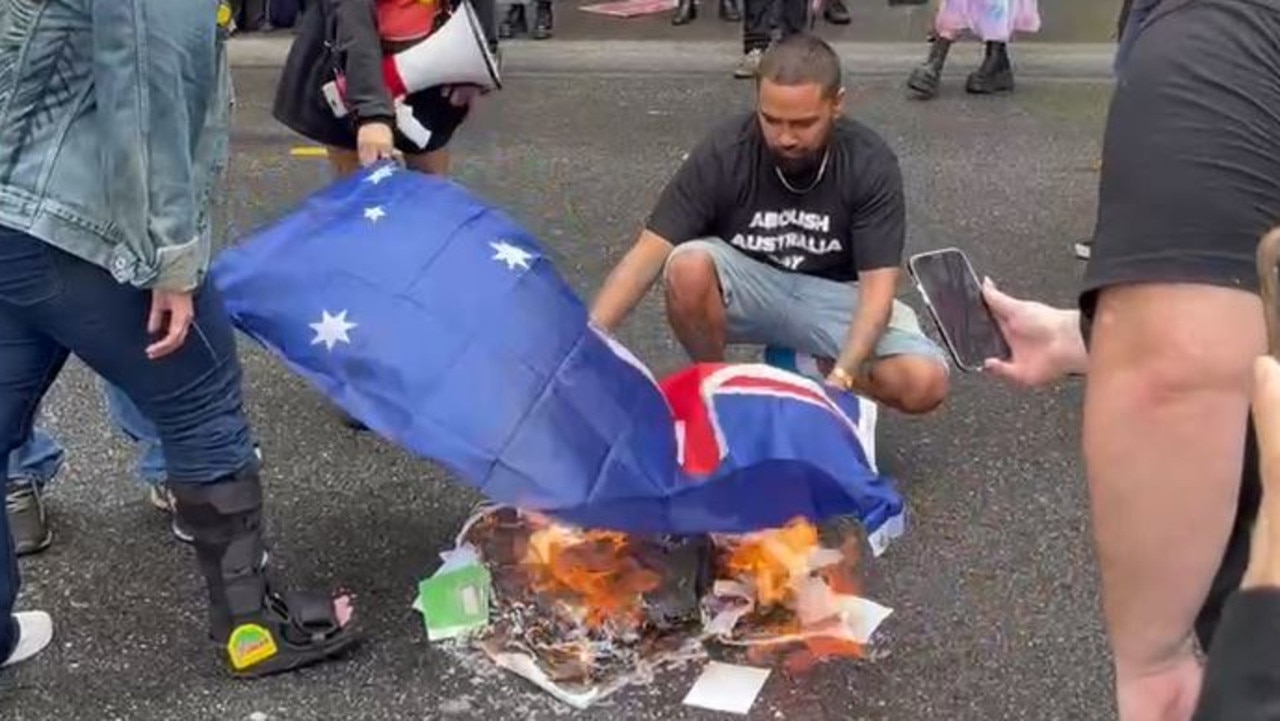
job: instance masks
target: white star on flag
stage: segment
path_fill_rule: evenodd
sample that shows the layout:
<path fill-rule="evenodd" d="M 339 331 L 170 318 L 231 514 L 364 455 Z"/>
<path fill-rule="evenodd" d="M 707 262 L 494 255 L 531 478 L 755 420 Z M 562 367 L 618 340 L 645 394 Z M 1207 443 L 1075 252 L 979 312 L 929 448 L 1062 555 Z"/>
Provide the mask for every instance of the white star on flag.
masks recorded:
<path fill-rule="evenodd" d="M 395 168 L 391 165 L 385 165 L 380 167 L 371 173 L 365 178 L 365 182 L 369 182 L 375 185 L 388 178 L 395 173 Z"/>
<path fill-rule="evenodd" d="M 373 206 L 364 210 L 364 217 L 369 220 L 376 223 L 380 219 L 386 215 L 385 211 L 383 210 L 382 206 Z"/>
<path fill-rule="evenodd" d="M 497 252 L 491 259 L 507 263 L 508 270 L 513 270 L 518 266 L 526 270 L 530 269 L 529 262 L 534 256 L 532 253 L 504 241 L 495 243 L 491 242 L 490 246 Z"/>
<path fill-rule="evenodd" d="M 310 345 L 323 343 L 330 352 L 338 342 L 351 343 L 348 331 L 358 326 L 346 320 L 347 311 L 343 310 L 336 315 L 332 315 L 327 311 L 322 311 L 322 320 L 317 323 L 312 323 L 308 325 L 316 331 L 316 336 Z"/>

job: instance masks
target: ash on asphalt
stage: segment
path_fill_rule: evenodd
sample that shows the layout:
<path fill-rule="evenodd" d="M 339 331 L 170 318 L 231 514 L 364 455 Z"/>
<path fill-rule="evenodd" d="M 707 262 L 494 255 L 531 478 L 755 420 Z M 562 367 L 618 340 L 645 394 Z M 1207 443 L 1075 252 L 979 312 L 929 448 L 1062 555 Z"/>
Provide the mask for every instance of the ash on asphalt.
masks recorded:
<path fill-rule="evenodd" d="M 223 676 L 204 635 L 203 593 L 190 550 L 174 541 L 132 474 L 134 451 L 107 423 L 96 380 L 75 363 L 58 379 L 40 421 L 69 447 L 70 457 L 49 499 L 56 536 L 52 549 L 21 561 L 25 581 L 19 607 L 47 609 L 57 622 L 52 648 L 0 678 L 0 706 L 6 719 L 259 719 L 558 718 L 571 712 L 511 675 L 431 646 L 411 605 L 416 581 L 433 570 L 476 497 L 433 466 L 379 440 L 343 429 L 321 397 L 262 351 L 244 342 L 248 408 L 266 456 L 267 508 L 277 573 L 293 585 L 354 588 L 368 641 L 346 661 L 256 682 L 234 682 Z M 883 464 L 897 477 L 911 507 L 908 534 L 869 568 L 868 596 L 896 609 L 886 626 L 891 654 L 872 663 L 837 662 L 793 679 L 776 670 L 749 717 L 759 719 L 1083 719 L 1114 715 L 1087 531 L 1087 504 L 1077 452 L 1080 390 L 1074 383 L 1040 393 L 1014 392 L 984 378 L 956 373 L 951 403 L 927 419 L 884 414 L 879 439 Z M 1091 231 L 1099 142 L 1108 86 L 1024 81 L 1016 94 L 993 99 L 965 96 L 960 72 L 931 104 L 905 100 L 898 80 L 853 80 L 849 111 L 883 132 L 902 158 L 910 199 L 909 252 L 956 245 L 1008 291 L 1069 304 L 1081 272 L 1070 245 Z M 524 77 L 482 104 L 457 139 L 457 178 L 506 208 L 545 241 L 569 282 L 588 297 L 632 239 L 657 192 L 691 143 L 725 111 L 750 107 L 750 85 L 714 77 L 581 77 Z M 275 71 L 237 71 L 239 101 L 231 179 L 220 210 L 232 238 L 280 215 L 327 177 L 323 159 L 290 157 L 287 149 L 302 142 L 269 117 Z M 621 694 L 611 706 L 578 714 L 585 718 L 672 719 L 717 718 L 679 705 L 698 671 L 694 667 Z M 621 335 L 660 374 L 684 362 L 663 324 L 660 305 L 650 297 Z M 902 297 L 919 310 L 919 298 L 904 284 Z"/>

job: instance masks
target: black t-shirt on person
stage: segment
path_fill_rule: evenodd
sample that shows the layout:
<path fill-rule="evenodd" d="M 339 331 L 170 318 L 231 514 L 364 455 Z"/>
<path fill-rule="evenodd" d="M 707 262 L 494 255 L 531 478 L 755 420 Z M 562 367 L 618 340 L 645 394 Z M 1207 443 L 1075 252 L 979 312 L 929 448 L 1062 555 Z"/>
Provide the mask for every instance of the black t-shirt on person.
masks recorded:
<path fill-rule="evenodd" d="M 827 167 L 817 185 L 803 193 L 792 192 L 780 179 L 755 113 L 746 113 L 717 125 L 692 151 L 662 193 L 646 224 L 649 230 L 675 244 L 706 237 L 718 237 L 750 257 L 781 269 L 845 282 L 856 280 L 858 272 L 901 265 L 905 238 L 905 206 L 902 179 L 897 157 L 882 138 L 862 123 L 840 117 L 832 130 Z M 787 178 L 793 187 L 805 190 L 813 178 L 798 181 Z"/>

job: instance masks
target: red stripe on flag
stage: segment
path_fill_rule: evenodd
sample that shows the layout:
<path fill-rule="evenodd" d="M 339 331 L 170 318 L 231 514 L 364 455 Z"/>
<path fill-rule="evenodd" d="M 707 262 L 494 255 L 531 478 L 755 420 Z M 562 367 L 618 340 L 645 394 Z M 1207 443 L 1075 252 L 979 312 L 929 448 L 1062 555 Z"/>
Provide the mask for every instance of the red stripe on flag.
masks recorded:
<path fill-rule="evenodd" d="M 661 382 L 661 389 L 672 411 L 673 420 L 683 424 L 683 456 L 681 465 L 690 475 L 709 475 L 719 466 L 723 450 L 717 437 L 710 411 L 702 397 L 702 385 L 707 376 L 724 366 L 724 364 L 701 364 L 669 376 Z"/>

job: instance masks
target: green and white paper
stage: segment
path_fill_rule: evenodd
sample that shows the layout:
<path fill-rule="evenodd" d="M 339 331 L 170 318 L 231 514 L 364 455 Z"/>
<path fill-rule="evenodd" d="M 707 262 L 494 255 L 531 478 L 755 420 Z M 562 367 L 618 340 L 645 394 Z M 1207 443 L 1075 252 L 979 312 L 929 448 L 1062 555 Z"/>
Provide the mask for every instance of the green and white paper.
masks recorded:
<path fill-rule="evenodd" d="M 466 546 L 444 555 L 446 561 L 433 575 L 419 583 L 418 596 L 413 607 L 423 614 L 428 638 L 433 641 L 450 639 L 485 627 L 488 623 L 491 594 L 491 577 L 489 571 L 480 562 L 474 548 Z"/>

